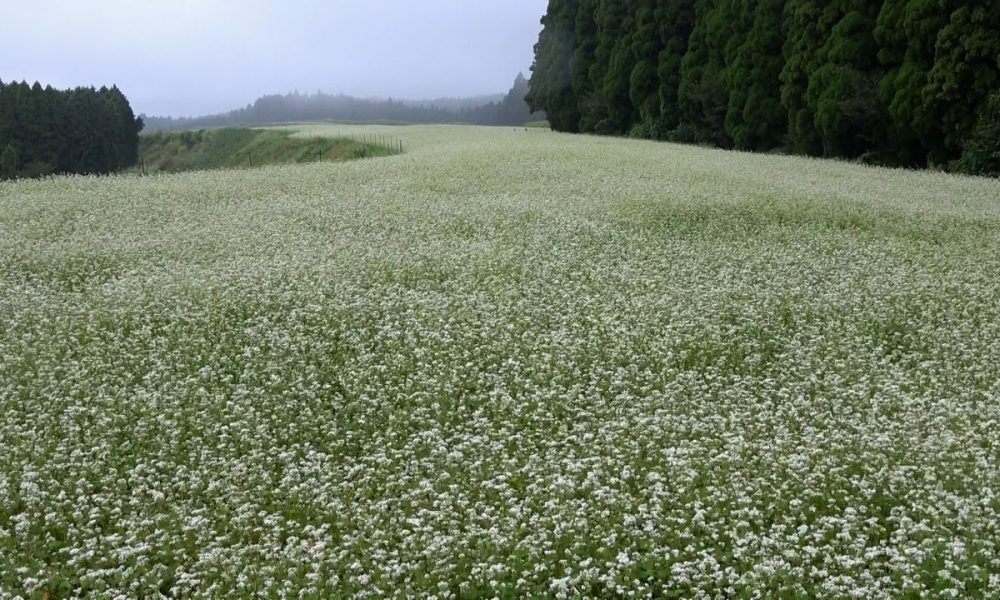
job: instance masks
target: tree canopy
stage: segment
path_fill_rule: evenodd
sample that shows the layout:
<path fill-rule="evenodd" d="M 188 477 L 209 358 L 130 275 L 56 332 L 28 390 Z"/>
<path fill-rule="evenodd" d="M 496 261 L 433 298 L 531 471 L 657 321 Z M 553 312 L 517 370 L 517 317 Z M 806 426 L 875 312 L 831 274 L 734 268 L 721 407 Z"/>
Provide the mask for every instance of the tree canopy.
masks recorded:
<path fill-rule="evenodd" d="M 104 174 L 134 165 L 138 159 L 138 134 L 143 126 L 142 120 L 136 118 L 124 94 L 116 87 L 84 87 L 68 90 L 56 90 L 49 86 L 43 88 L 37 81 L 33 86 L 23 82 L 4 83 L 0 80 L 0 179 L 20 177 L 37 177 L 55 173 Z"/>
<path fill-rule="evenodd" d="M 533 108 L 546 111 L 553 128 L 573 132 L 623 134 L 760 151 L 780 150 L 819 156 L 853 158 L 886 165 L 954 167 L 985 162 L 962 157 L 974 149 L 981 158 L 992 143 L 978 131 L 994 123 L 995 106 L 987 101 L 1000 87 L 1000 7 L 995 0 L 880 0 L 550 0 L 535 52 L 528 99 Z"/>

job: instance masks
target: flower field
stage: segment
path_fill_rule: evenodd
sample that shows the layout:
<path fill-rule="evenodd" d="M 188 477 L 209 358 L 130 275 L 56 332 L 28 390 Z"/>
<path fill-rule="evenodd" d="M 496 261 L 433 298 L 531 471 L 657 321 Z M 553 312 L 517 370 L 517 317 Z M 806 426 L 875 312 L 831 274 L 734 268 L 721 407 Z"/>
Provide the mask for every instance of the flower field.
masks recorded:
<path fill-rule="evenodd" d="M 380 159 L 155 176 L 79 177 L 0 183 L 0 598 L 524 598 L 1000 598 L 1000 181 L 532 130 L 451 126 L 367 127 L 316 125 L 296 135 L 384 135 L 403 139 L 405 154 Z"/>

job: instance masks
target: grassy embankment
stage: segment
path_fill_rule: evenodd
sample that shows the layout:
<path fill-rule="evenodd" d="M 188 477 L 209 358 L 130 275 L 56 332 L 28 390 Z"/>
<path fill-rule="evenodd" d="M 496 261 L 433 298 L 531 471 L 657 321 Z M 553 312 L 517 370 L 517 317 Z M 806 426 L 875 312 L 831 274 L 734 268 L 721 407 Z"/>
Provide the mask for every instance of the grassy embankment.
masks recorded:
<path fill-rule="evenodd" d="M 141 168 L 149 172 L 168 172 L 261 166 L 267 164 L 303 163 L 319 161 L 340 161 L 379 156 L 386 156 L 400 153 L 398 139 L 357 139 L 346 137 L 295 137 L 292 130 L 281 130 L 238 128 L 221 128 L 174 132 L 155 132 L 141 136 L 140 144 Z"/>

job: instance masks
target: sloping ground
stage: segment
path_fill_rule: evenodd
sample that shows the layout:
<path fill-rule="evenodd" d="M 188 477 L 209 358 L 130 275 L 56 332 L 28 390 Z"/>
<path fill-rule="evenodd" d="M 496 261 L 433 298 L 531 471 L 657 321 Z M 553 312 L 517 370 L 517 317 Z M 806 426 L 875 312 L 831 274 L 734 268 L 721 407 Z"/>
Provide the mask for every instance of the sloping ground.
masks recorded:
<path fill-rule="evenodd" d="M 65 178 L 0 185 L 0 597 L 351 597 L 1000 598 L 1000 181 L 509 128 L 327 126 L 300 131 L 292 137 L 380 134 L 404 137 L 407 153 L 379 160 L 182 173 L 160 177 Z"/>
<path fill-rule="evenodd" d="M 160 171 L 175 172 L 180 171 L 262 166 L 269 164 L 301 163 L 320 161 L 337 161 L 395 154 L 399 152 L 396 147 L 343 137 L 314 137 L 310 138 L 292 137 L 289 130 L 237 128 L 221 128 L 176 132 L 158 132 L 141 135 L 140 142 L 141 169 L 154 172 Z"/>

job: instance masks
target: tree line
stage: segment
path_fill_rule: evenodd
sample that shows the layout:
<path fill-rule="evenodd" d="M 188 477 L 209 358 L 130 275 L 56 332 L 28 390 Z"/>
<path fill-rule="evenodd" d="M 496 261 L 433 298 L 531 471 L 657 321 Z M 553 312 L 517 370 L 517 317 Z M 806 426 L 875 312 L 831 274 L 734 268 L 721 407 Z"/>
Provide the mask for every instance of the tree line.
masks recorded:
<path fill-rule="evenodd" d="M 49 86 L 43 87 L 38 83 L 17 82 L 5 83 L 0 80 L 0 179 L 23 177 L 38 177 L 56 173 L 91 174 L 106 174 L 134 165 L 138 159 L 138 134 L 143 126 L 142 120 L 135 117 L 127 99 L 117 87 L 80 87 L 68 90 L 57 90 Z"/>
<path fill-rule="evenodd" d="M 290 122 L 329 120 L 359 122 L 440 123 L 469 123 L 487 125 L 521 125 L 531 120 L 545 117 L 533 115 L 524 98 L 528 91 L 528 80 L 519 73 L 510 91 L 499 99 L 476 106 L 463 106 L 461 102 L 453 99 L 449 106 L 439 106 L 432 103 L 418 103 L 389 99 L 366 99 L 343 95 L 289 93 L 284 95 L 263 96 L 244 108 L 221 114 L 190 118 L 144 117 L 148 130 L 175 130 L 222 126 L 235 126 Z"/>
<path fill-rule="evenodd" d="M 511 89 L 500 100 L 475 107 L 469 107 L 457 112 L 456 121 L 483 125 L 512 126 L 519 126 L 533 120 L 541 120 L 545 118 L 544 111 L 533 112 L 527 103 L 525 99 L 529 91 L 529 83 L 522 73 L 518 74 Z"/>
<path fill-rule="evenodd" d="M 855 158 L 886 165 L 951 167 L 971 172 L 1000 173 L 1000 4 L 997 0 L 550 0 L 537 44 L 527 100 L 532 109 L 545 110 L 553 127 L 561 131 L 620 134 L 757 151 L 778 150 L 820 156 Z"/>

